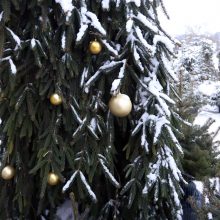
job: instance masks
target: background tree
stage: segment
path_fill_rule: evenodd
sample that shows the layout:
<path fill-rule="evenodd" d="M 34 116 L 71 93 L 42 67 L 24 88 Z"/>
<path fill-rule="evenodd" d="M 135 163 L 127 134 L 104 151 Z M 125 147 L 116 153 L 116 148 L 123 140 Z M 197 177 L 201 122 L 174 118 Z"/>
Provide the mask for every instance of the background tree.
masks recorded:
<path fill-rule="evenodd" d="M 0 106 L 1 130 L 5 133 L 1 149 L 3 161 L 2 166 L 2 177 L 0 181 L 0 219 L 38 219 L 42 215 L 46 219 L 54 219 L 57 207 L 70 195 L 75 204 L 79 204 L 79 212 L 88 211 L 87 219 L 155 219 L 180 219 L 182 211 L 179 196 L 182 192 L 179 182 L 184 181 L 178 167 L 182 150 L 175 136 L 179 132 L 174 128 L 179 116 L 172 109 L 173 101 L 169 97 L 174 90 L 171 80 L 176 78 L 170 66 L 174 42 L 160 26 L 157 15 L 157 7 L 165 8 L 160 0 L 129 1 L 109 0 L 64 0 L 25 1 L 13 0 L 2 0 L 0 8 L 0 62 L 1 102 Z M 110 109 L 112 113 L 108 110 L 107 105 L 111 97 Z M 134 105 L 130 114 L 131 101 Z"/>
<path fill-rule="evenodd" d="M 208 129 L 214 121 L 210 119 L 203 127 L 197 125 L 191 126 L 184 125 L 182 129 L 184 136 L 180 141 L 181 145 L 184 150 L 184 155 L 182 163 L 184 172 L 192 176 L 197 180 L 204 180 L 209 177 L 214 177 L 218 175 L 219 171 L 219 161 L 217 158 L 217 154 L 213 148 L 214 146 L 213 141 L 213 137 L 209 134 Z"/>

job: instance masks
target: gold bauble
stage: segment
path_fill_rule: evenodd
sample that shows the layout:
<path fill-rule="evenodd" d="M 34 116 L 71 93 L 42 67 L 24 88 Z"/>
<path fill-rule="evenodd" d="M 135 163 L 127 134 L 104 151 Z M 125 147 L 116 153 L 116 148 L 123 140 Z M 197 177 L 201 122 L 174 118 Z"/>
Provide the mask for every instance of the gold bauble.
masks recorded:
<path fill-rule="evenodd" d="M 58 184 L 59 180 L 59 179 L 58 175 L 52 172 L 51 171 L 48 175 L 48 177 L 47 181 L 49 185 L 53 186 Z"/>
<path fill-rule="evenodd" d="M 112 97 L 109 102 L 109 108 L 111 112 L 114 116 L 120 117 L 124 117 L 128 115 L 131 112 L 132 108 L 132 104 L 130 98 L 126 94 L 122 94 L 120 93 L 115 96 L 112 96 Z"/>
<path fill-rule="evenodd" d="M 99 54 L 100 53 L 102 49 L 102 44 L 101 46 L 100 42 L 96 41 L 91 41 L 89 47 L 89 51 L 93 54 Z"/>
<path fill-rule="evenodd" d="M 1 172 L 1 177 L 5 180 L 10 180 L 14 177 L 15 173 L 15 171 L 14 167 L 13 167 L 9 165 L 5 167 L 4 167 Z"/>
<path fill-rule="evenodd" d="M 61 96 L 56 93 L 55 93 L 50 96 L 50 100 L 51 104 L 56 105 L 60 105 L 62 103 L 62 99 Z"/>

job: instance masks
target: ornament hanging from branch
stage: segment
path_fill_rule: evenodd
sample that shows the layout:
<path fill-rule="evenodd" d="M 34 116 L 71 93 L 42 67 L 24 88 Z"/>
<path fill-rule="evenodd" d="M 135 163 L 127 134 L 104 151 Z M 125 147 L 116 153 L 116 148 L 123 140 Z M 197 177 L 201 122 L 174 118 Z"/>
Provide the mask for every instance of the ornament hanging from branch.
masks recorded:
<path fill-rule="evenodd" d="M 121 117 L 126 117 L 131 112 L 132 108 L 132 103 L 128 95 L 119 93 L 115 96 L 112 96 L 112 97 L 109 102 L 109 107 L 110 111 L 114 116 Z"/>
<path fill-rule="evenodd" d="M 89 49 L 90 53 L 96 55 L 100 53 L 102 49 L 102 47 L 101 43 L 96 40 L 92 41 L 91 41 L 89 45 Z"/>
<path fill-rule="evenodd" d="M 15 170 L 13 166 L 9 165 L 6 166 L 2 169 L 1 176 L 4 180 L 10 180 L 14 177 L 15 173 Z"/>
<path fill-rule="evenodd" d="M 56 93 L 55 93 L 50 96 L 50 101 L 52 105 L 60 105 L 62 103 L 62 99 L 60 95 Z"/>
<path fill-rule="evenodd" d="M 49 185 L 53 186 L 58 184 L 59 183 L 59 179 L 58 175 L 52 172 L 51 171 L 48 175 L 48 177 L 47 181 Z"/>

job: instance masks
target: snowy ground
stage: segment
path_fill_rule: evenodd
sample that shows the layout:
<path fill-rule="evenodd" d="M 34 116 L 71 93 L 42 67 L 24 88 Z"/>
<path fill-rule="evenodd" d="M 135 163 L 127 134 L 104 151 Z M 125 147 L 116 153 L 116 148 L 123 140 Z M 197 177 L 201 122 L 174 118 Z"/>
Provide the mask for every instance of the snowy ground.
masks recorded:
<path fill-rule="evenodd" d="M 201 126 L 205 124 L 210 118 L 215 120 L 215 122 L 211 125 L 209 129 L 209 133 L 214 137 L 213 141 L 216 142 L 220 141 L 220 132 L 218 132 L 218 130 L 220 126 L 220 112 L 219 114 L 217 106 L 213 106 L 207 105 L 203 107 L 197 116 L 194 121 L 194 124 L 200 125 Z M 217 131 L 217 135 L 216 133 Z M 220 149 L 219 150 L 220 152 Z"/>
<path fill-rule="evenodd" d="M 194 124 L 202 126 L 203 125 L 210 119 L 214 119 L 214 123 L 209 127 L 208 132 L 212 135 L 213 139 L 214 145 L 216 148 L 215 150 L 219 153 L 218 157 L 220 158 L 220 130 L 219 132 L 220 124 L 220 114 L 216 105 L 210 106 L 212 105 L 207 104 L 202 107 L 194 121 Z M 198 92 L 199 92 L 208 99 L 215 94 L 220 92 L 220 82 L 216 81 L 216 82 L 209 81 L 202 84 L 198 87 Z M 215 188 L 215 192 L 218 193 L 220 192 L 220 180 L 217 176 L 216 178 L 211 178 L 210 181 L 211 186 Z M 193 181 L 196 185 L 197 190 L 201 193 L 203 193 L 204 187 L 203 182 L 199 181 Z M 213 219 L 211 213 L 208 214 L 208 219 Z"/>
<path fill-rule="evenodd" d="M 216 151 L 220 152 L 220 130 L 219 132 L 220 124 L 220 114 L 218 111 L 218 107 L 215 105 L 212 106 L 208 104 L 201 108 L 197 116 L 194 121 L 194 124 L 202 126 L 203 125 L 206 123 L 207 123 L 208 119 L 214 119 L 214 123 L 210 126 L 208 131 L 212 136 L 214 138 L 213 141 L 217 147 Z M 200 85 L 198 89 L 200 93 L 201 93 L 205 96 L 210 98 L 212 96 L 218 92 L 220 92 L 220 82 L 217 81 L 217 82 L 208 81 Z"/>

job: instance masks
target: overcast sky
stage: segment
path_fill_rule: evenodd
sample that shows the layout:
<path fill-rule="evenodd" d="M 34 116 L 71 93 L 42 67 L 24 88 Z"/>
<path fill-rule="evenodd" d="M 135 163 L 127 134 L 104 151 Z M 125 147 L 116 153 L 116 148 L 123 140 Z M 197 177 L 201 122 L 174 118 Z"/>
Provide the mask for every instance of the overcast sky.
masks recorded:
<path fill-rule="evenodd" d="M 163 1 L 170 16 L 170 20 L 167 20 L 164 15 L 159 18 L 163 26 L 169 33 L 173 35 L 182 34 L 186 32 L 187 26 L 197 26 L 201 27 L 202 31 L 207 32 L 220 32 L 220 0 L 165 0 Z"/>

